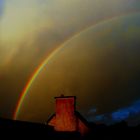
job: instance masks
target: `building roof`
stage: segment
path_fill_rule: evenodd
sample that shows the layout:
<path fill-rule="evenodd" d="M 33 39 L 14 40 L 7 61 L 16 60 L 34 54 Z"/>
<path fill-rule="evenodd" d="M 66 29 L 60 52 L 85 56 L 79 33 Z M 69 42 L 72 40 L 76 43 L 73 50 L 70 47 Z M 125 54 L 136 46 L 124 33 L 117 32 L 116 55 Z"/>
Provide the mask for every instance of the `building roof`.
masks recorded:
<path fill-rule="evenodd" d="M 54 97 L 55 99 L 60 98 L 72 98 L 76 99 L 76 96 L 64 96 L 63 94 L 57 97 Z"/>

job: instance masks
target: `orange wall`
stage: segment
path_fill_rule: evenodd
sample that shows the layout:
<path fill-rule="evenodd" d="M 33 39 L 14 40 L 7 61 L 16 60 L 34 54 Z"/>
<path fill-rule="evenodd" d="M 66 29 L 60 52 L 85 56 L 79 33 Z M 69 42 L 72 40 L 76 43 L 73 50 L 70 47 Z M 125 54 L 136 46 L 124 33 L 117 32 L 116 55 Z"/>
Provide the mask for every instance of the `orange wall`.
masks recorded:
<path fill-rule="evenodd" d="M 69 97 L 71 98 L 56 98 L 56 121 L 55 130 L 58 131 L 76 131 L 76 124 L 75 109 L 75 98 L 73 97 Z"/>
<path fill-rule="evenodd" d="M 78 131 L 83 135 L 87 134 L 88 133 L 90 129 L 79 119 L 78 120 Z"/>

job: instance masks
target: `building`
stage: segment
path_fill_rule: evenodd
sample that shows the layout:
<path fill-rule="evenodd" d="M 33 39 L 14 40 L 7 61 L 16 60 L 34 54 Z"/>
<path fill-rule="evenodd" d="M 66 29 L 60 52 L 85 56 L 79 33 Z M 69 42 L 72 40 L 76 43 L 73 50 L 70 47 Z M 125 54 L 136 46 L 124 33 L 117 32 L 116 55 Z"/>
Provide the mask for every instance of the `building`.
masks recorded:
<path fill-rule="evenodd" d="M 55 131 L 62 132 L 80 132 L 81 136 L 82 135 L 86 134 L 89 130 L 88 123 L 81 115 L 80 113 L 76 111 L 76 96 L 66 96 L 62 95 L 59 97 L 55 97 L 56 103 L 56 109 L 55 107 L 56 113 L 51 116 L 47 123 L 49 124 L 47 125 L 53 126 Z"/>

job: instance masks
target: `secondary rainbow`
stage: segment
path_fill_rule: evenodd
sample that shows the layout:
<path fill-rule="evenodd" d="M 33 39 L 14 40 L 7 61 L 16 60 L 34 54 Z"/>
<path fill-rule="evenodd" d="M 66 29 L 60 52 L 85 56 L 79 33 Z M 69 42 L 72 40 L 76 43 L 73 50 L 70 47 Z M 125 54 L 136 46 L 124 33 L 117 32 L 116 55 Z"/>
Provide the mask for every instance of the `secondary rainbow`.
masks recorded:
<path fill-rule="evenodd" d="M 135 14 L 139 13 L 139 11 L 135 12 L 137 11 L 133 12 L 131 10 L 131 13 L 128 13 L 124 15 L 120 15 L 115 17 L 111 17 L 107 19 L 105 19 L 100 22 L 96 23 L 93 25 L 89 26 L 85 29 L 77 33 L 68 39 L 63 43 L 60 46 L 56 47 L 56 49 L 49 54 L 45 59 L 36 69 L 29 79 L 19 98 L 16 108 L 14 113 L 13 118 L 14 119 L 16 120 L 20 111 L 20 109 L 26 96 L 27 95 L 29 90 L 36 78 L 40 73 L 42 70 L 49 62 L 60 50 L 74 38 L 78 37 L 81 33 L 91 28 L 92 26 L 92 28 L 97 26 L 101 24 L 105 24 L 104 23 L 118 18 L 121 17 L 133 14 Z"/>

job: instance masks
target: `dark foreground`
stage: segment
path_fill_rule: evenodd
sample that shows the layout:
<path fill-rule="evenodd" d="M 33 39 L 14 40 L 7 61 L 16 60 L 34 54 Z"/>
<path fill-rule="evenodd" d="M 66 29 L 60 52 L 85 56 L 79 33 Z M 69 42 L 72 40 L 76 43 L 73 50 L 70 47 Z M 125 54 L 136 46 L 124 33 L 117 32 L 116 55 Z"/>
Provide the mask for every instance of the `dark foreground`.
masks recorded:
<path fill-rule="evenodd" d="M 138 125 L 134 127 L 129 127 L 125 121 L 124 123 L 124 121 L 114 125 L 108 126 L 107 126 L 103 124 L 97 125 L 93 123 L 89 123 L 90 131 L 89 133 L 84 136 L 82 136 L 77 132 L 71 132 L 73 133 L 65 132 L 55 132 L 53 128 L 47 125 L 43 124 L 26 122 L 9 120 L 5 119 L 0 119 L 0 133 L 2 137 L 3 135 L 5 140 L 6 138 L 7 137 L 13 139 L 13 138 L 24 139 L 29 139 L 29 138 L 33 139 L 37 139 L 42 140 L 40 139 L 45 139 L 54 140 L 52 139 L 61 140 L 75 140 L 79 139 L 79 140 L 83 139 L 87 140 L 104 139 L 102 140 L 111 139 L 126 139 L 128 138 L 134 140 L 139 140 L 140 138 L 140 125 Z"/>

